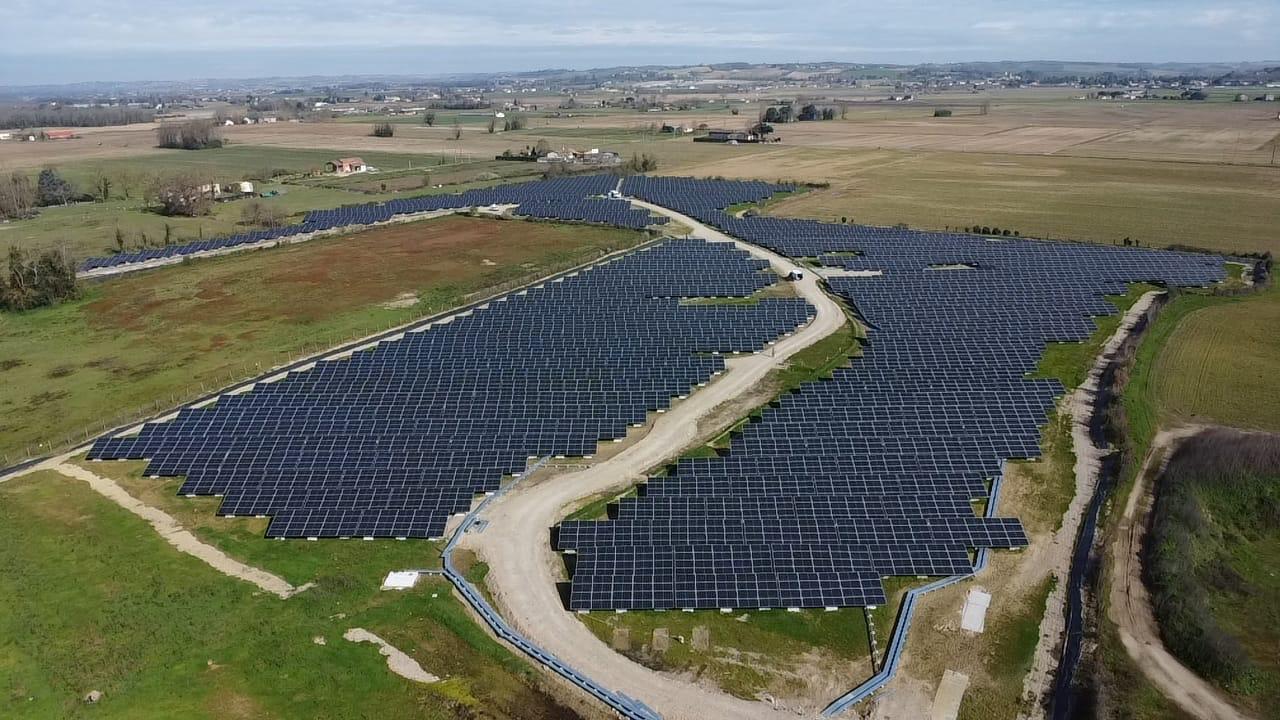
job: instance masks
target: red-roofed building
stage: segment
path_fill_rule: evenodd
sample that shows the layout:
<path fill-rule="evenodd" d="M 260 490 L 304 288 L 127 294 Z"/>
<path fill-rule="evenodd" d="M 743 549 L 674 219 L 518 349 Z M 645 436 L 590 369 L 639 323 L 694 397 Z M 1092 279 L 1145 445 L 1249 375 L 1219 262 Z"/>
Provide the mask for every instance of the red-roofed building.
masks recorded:
<path fill-rule="evenodd" d="M 50 140 L 61 140 L 74 139 L 76 136 L 75 131 L 68 129 L 55 129 L 43 131 L 44 138 Z"/>
<path fill-rule="evenodd" d="M 326 169 L 331 172 L 341 175 L 366 172 L 367 166 L 361 158 L 357 157 L 350 157 L 346 158 L 342 158 L 326 163 Z"/>

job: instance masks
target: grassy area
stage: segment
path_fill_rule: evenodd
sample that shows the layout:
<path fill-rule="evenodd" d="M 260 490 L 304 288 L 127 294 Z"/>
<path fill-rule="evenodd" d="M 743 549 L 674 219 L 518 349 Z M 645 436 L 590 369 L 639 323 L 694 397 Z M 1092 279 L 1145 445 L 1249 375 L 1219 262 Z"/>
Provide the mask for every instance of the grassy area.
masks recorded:
<path fill-rule="evenodd" d="M 861 355 L 860 339 L 865 337 L 865 332 L 861 325 L 850 319 L 841 326 L 837 331 L 791 356 L 786 367 L 773 373 L 771 380 L 780 386 L 782 393 L 797 388 L 806 383 L 820 381 L 824 378 L 828 378 L 837 369 L 848 365 L 851 359 Z"/>
<path fill-rule="evenodd" d="M 1250 370 L 1257 373 L 1259 344 L 1270 340 L 1265 335 L 1242 330 L 1274 307 L 1280 297 L 1273 288 L 1254 295 L 1223 297 L 1196 291 L 1177 293 L 1147 329 L 1137 347 L 1129 377 L 1118 400 L 1123 411 L 1125 464 L 1104 518 L 1106 534 L 1114 534 L 1118 517 L 1115 508 L 1123 506 L 1158 429 L 1163 426 L 1190 419 L 1227 423 L 1250 421 L 1266 426 L 1272 415 L 1261 402 L 1253 410 L 1254 393 L 1275 392 L 1264 382 L 1250 381 Z M 1144 677 L 1121 644 L 1116 628 L 1109 622 L 1103 622 L 1098 635 L 1098 679 L 1101 696 L 1118 715 L 1137 720 L 1186 717 Z M 1229 325 L 1235 332 L 1216 333 L 1201 323 L 1195 332 L 1183 330 L 1185 324 L 1210 313 L 1216 323 Z M 1189 360 L 1197 356 L 1188 350 L 1222 352 L 1223 366 L 1215 369 Z M 1106 618 L 1106 591 L 1102 591 L 1099 615 Z M 1202 392 L 1196 385 L 1210 383 Z M 1115 581 L 1108 576 L 1103 585 Z"/>
<path fill-rule="evenodd" d="M 592 632 L 627 656 L 651 668 L 694 675 L 715 683 L 724 691 L 739 697 L 754 699 L 766 692 L 782 697 L 805 695 L 810 683 L 822 683 L 824 675 L 851 685 L 870 674 L 868 637 L 862 608 L 846 608 L 831 612 L 812 610 L 791 613 L 784 610 L 721 612 L 716 611 L 676 612 L 634 611 L 620 614 L 596 613 L 577 615 Z M 671 641 L 664 652 L 653 648 L 654 631 L 665 631 Z M 707 645 L 695 647 L 695 633 L 707 632 Z M 620 634 L 628 639 L 620 644 Z"/>
<path fill-rule="evenodd" d="M 0 462 L 10 463 L 78 440 L 107 421 L 179 403 L 302 354 L 460 304 L 488 288 L 545 275 L 644 240 L 642 233 L 594 227 L 452 217 L 368 231 L 350 236 L 201 260 L 88 285 L 82 300 L 51 308 L 0 315 Z"/>
<path fill-rule="evenodd" d="M 383 573 L 391 569 L 420 566 L 428 546 L 418 543 L 322 543 L 329 559 L 312 578 L 318 586 L 283 602 L 171 548 L 145 522 L 99 497 L 83 483 L 47 471 L 0 486 L 0 617 L 0 714 L 11 718 L 150 717 L 215 718 L 361 717 L 484 718 L 561 718 L 575 715 L 537 690 L 534 671 L 475 626 L 442 579 L 426 579 L 413 591 L 386 594 L 377 590 Z M 418 685 L 391 674 L 375 647 L 343 641 L 343 631 L 363 626 L 403 650 L 444 680 L 431 685 Z M 80 700 L 90 689 L 104 692 L 103 701 L 90 707 Z M 296 550 L 317 544 L 257 542 Z"/>
<path fill-rule="evenodd" d="M 1280 175 L 1270 168 L 1046 156 L 939 152 L 916 153 L 885 150 L 840 151 L 804 148 L 752 163 L 752 174 L 761 177 L 795 177 L 832 180 L 832 189 L 809 192 L 773 207 L 773 214 L 828 219 L 846 217 L 855 222 L 878 225 L 905 223 L 914 228 L 943 230 L 977 224 L 1019 230 L 1023 236 L 1062 238 L 1111 244 L 1130 237 L 1148 247 L 1181 244 L 1223 251 L 1280 251 L 1273 218 L 1280 216 Z M 713 165 L 709 170 L 730 170 Z"/>
<path fill-rule="evenodd" d="M 960 720 L 984 720 L 988 718 L 1016 717 L 1024 708 L 1020 693 L 1024 677 L 1030 670 L 1039 638 L 1039 626 L 1046 609 L 1047 598 L 1057 580 L 1051 575 L 1033 588 L 1018 612 L 1012 613 L 993 612 L 984 631 L 983 643 L 989 650 L 982 662 L 983 674 L 972 681 L 961 705 L 959 716 Z"/>
<path fill-rule="evenodd" d="M 0 225 L 0 252 L 7 252 L 8 246 L 15 245 L 34 253 L 49 249 L 59 249 L 76 259 L 109 254 L 116 246 L 116 229 L 123 234 L 127 248 L 142 247 L 144 237 L 152 245 L 163 242 L 167 225 L 174 243 L 225 236 L 254 229 L 241 223 L 246 200 L 214 204 L 212 214 L 201 217 L 165 217 L 147 209 L 137 196 L 130 200 L 114 199 L 109 202 L 45 208 L 34 218 Z M 257 201 L 278 209 L 296 221 L 308 210 L 331 208 L 395 197 L 391 194 L 373 196 L 320 187 L 292 185 L 264 185 L 259 190 L 274 190 L 282 194 Z"/>
<path fill-rule="evenodd" d="M 625 497 L 630 497 L 636 494 L 635 487 L 621 493 L 612 492 L 596 494 L 586 499 L 584 503 L 564 519 L 568 521 L 585 520 L 600 520 L 606 518 L 608 506 Z"/>
<path fill-rule="evenodd" d="M 83 191 L 90 191 L 96 177 L 103 174 L 112 179 L 115 192 L 123 191 L 125 184 L 138 193 L 156 176 L 180 173 L 191 173 L 216 181 L 271 178 L 275 175 L 322 171 L 325 163 L 338 157 L 359 156 L 370 165 L 386 171 L 416 166 L 435 161 L 434 156 L 372 151 L 341 151 L 260 145 L 230 144 L 222 148 L 192 151 L 184 150 L 164 150 L 157 153 L 117 159 L 87 160 L 61 165 L 56 169 L 67 179 Z"/>
<path fill-rule="evenodd" d="M 1279 391 L 1273 376 L 1277 339 L 1271 333 L 1258 333 L 1253 329 L 1280 315 L 1280 291 L 1273 286 L 1255 294 L 1239 296 L 1216 296 L 1196 291 L 1180 292 L 1163 308 L 1140 342 L 1130 379 L 1121 397 L 1128 427 L 1126 440 L 1129 451 L 1139 465 L 1160 425 L 1190 421 L 1275 430 L 1280 429 L 1280 421 L 1273 411 Z M 1125 482 L 1131 481 L 1137 465 L 1125 468 Z"/>
<path fill-rule="evenodd" d="M 1033 377 L 1058 378 L 1068 388 L 1075 388 L 1083 382 L 1106 340 L 1115 332 L 1124 314 L 1145 293 L 1159 288 L 1148 284 L 1131 284 L 1125 295 L 1106 297 L 1118 309 L 1116 314 L 1094 318 L 1098 328 L 1086 341 L 1079 343 L 1056 343 L 1048 345 Z"/>

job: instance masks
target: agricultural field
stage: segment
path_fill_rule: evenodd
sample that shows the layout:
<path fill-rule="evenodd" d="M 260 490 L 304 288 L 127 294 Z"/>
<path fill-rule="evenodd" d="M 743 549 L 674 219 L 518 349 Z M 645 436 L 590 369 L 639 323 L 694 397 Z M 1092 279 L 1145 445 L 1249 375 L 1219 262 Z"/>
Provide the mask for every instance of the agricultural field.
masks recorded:
<path fill-rule="evenodd" d="M 0 224 L 0 251 L 7 252 L 8 246 L 16 246 L 32 254 L 52 249 L 64 251 L 73 259 L 109 255 L 117 249 L 117 229 L 126 249 L 163 244 L 167 232 L 173 244 L 240 233 L 253 228 L 245 222 L 244 211 L 250 200 L 216 203 L 209 215 L 197 217 L 164 216 L 148 208 L 136 193 L 131 199 L 115 199 L 105 202 L 43 208 L 35 218 Z M 259 191 L 273 192 L 277 195 L 256 200 L 265 207 L 278 209 L 288 221 L 299 221 L 307 211 L 385 199 L 394 195 L 386 193 L 367 195 L 329 188 L 290 184 L 259 185 Z"/>
<path fill-rule="evenodd" d="M 1116 244 L 1127 237 L 1149 247 L 1187 245 L 1225 253 L 1280 251 L 1273 220 L 1280 215 L 1280 173 L 1270 168 L 1046 156 L 940 152 L 916 153 L 891 150 L 855 150 L 835 152 L 807 149 L 766 150 L 763 156 L 702 165 L 699 172 L 771 179 L 779 177 L 832 184 L 830 188 L 806 193 L 771 207 L 771 214 L 885 225 L 904 223 L 916 229 L 944 230 L 980 225 L 1016 230 L 1026 236 Z"/>
<path fill-rule="evenodd" d="M 108 423 L 178 403 L 303 354 L 461 304 L 493 288 L 525 279 L 534 279 L 640 242 L 645 234 L 604 228 L 451 217 L 193 262 L 86 285 L 82 299 L 64 305 L 0 316 L 0 454 L 11 462 L 80 440 Z"/>
<path fill-rule="evenodd" d="M 1156 359 L 1152 374 L 1155 381 L 1155 400 L 1162 423 L 1210 423 L 1242 428 L 1280 432 L 1280 384 L 1277 377 L 1276 359 L 1280 357 L 1280 338 L 1267 330 L 1280 324 L 1280 292 L 1273 286 L 1260 294 L 1210 303 L 1187 314 L 1172 331 Z"/>

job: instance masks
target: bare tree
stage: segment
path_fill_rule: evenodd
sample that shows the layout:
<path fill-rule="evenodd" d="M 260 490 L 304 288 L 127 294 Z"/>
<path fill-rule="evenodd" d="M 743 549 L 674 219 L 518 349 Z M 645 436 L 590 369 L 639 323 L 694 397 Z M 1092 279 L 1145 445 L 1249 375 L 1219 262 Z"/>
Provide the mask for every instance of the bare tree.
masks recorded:
<path fill-rule="evenodd" d="M 455 117 L 453 125 L 453 132 L 452 136 L 454 140 L 460 140 L 462 133 L 462 128 L 459 119 Z"/>
<path fill-rule="evenodd" d="M 36 200 L 36 191 L 29 177 L 23 173 L 15 172 L 7 178 L 0 178 L 0 217 L 14 219 L 30 217 L 34 214 L 34 208 Z"/>
<path fill-rule="evenodd" d="M 209 185 L 192 175 L 176 175 L 157 179 L 151 187 L 150 198 L 162 215 L 195 217 L 208 214 L 212 208 L 213 200 Z"/>

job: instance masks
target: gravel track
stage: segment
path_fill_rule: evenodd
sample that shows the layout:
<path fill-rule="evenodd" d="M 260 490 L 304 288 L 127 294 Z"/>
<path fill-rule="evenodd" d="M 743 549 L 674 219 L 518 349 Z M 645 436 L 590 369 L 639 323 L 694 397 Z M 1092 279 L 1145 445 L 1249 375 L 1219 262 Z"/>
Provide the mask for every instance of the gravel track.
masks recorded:
<path fill-rule="evenodd" d="M 770 371 L 784 365 L 790 356 L 838 330 L 847 319 L 841 306 L 823 291 L 815 274 L 807 271 L 803 280 L 794 283 L 797 292 L 816 308 L 815 319 L 760 354 L 728 358 L 726 372 L 659 416 L 645 437 L 617 455 L 588 469 L 541 480 L 530 479 L 489 506 L 485 513 L 490 522 L 484 532 L 468 534 L 461 544 L 480 555 L 491 567 L 486 582 L 505 617 L 529 639 L 603 685 L 643 701 L 669 720 L 705 720 L 709 718 L 778 718 L 781 712 L 770 705 L 732 697 L 713 687 L 650 670 L 622 656 L 599 640 L 565 608 L 557 589 L 560 561 L 549 542 L 549 529 L 562 519 L 571 503 L 599 493 L 623 489 L 643 479 L 647 470 L 676 456 L 698 438 L 698 422 L 724 403 L 754 390 Z M 732 243 L 769 262 L 780 275 L 801 267 L 778 255 L 731 238 L 685 216 L 646 202 L 632 202 L 693 228 L 695 237 Z"/>

